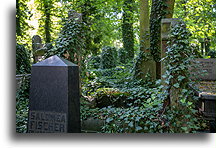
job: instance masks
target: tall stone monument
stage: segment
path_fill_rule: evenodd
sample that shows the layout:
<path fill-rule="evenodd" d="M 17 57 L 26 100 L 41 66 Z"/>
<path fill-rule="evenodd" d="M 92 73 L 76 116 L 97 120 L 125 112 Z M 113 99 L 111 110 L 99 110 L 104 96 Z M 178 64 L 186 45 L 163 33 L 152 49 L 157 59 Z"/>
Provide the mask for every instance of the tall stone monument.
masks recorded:
<path fill-rule="evenodd" d="M 80 102 L 79 79 L 79 70 L 78 66 L 68 61 L 57 56 L 53 56 L 33 65 L 32 68 L 31 75 L 29 108 L 28 129 L 28 133 L 78 133 L 81 131 L 80 120 Z"/>
<path fill-rule="evenodd" d="M 169 37 L 168 36 L 172 27 L 180 20 L 177 18 L 165 18 L 167 19 L 162 19 L 161 22 L 161 59 L 163 59 L 166 55 L 167 49 L 167 45 L 168 47 L 167 42 L 169 41 Z M 164 62 L 162 62 L 161 65 L 161 76 L 165 74 L 166 69 L 165 68 Z"/>
<path fill-rule="evenodd" d="M 168 46 L 167 42 L 169 41 L 169 34 L 172 28 L 178 23 L 179 19 L 175 18 L 166 18 L 161 20 L 161 58 L 164 59 L 162 58 L 166 57 L 167 47 Z M 179 88 L 171 87 L 169 91 L 170 94 L 169 99 L 170 100 L 166 100 L 166 103 L 172 106 L 178 106 L 177 102 L 179 95 L 180 90 Z M 161 63 L 161 76 L 163 76 L 166 72 L 166 66 L 163 60 Z M 163 83 L 164 86 L 168 85 L 164 83 Z M 162 80 L 165 80 L 163 79 L 165 78 L 161 77 Z M 175 83 L 173 82 L 172 82 L 170 83 Z"/>

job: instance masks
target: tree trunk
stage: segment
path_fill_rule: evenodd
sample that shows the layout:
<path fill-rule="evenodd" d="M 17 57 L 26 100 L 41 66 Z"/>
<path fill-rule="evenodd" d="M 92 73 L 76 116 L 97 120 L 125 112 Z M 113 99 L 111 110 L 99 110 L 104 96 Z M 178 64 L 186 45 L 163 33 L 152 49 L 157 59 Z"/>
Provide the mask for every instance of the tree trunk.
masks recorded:
<path fill-rule="evenodd" d="M 150 47 L 151 53 L 153 57 L 155 62 L 156 62 L 156 77 L 157 79 L 161 79 L 161 61 L 160 63 L 161 57 L 161 23 L 162 17 L 163 19 L 165 15 L 164 8 L 165 10 L 164 0 L 152 0 L 151 14 L 150 17 Z"/>
<path fill-rule="evenodd" d="M 165 2 L 167 6 L 165 10 L 166 12 L 165 18 L 172 18 L 173 16 L 174 8 L 175 0 L 165 0 Z"/>
<path fill-rule="evenodd" d="M 140 3 L 140 53 L 135 66 L 135 77 L 139 79 L 145 79 L 146 75 L 148 74 L 151 78 L 153 81 L 156 77 L 156 66 L 155 62 L 152 57 L 150 50 L 150 30 L 149 25 L 150 27 L 149 16 L 149 4 L 148 0 L 141 0 Z"/>
<path fill-rule="evenodd" d="M 51 41 L 51 15 L 50 13 L 51 9 L 50 11 L 51 6 L 49 6 L 53 4 L 49 3 L 46 3 L 48 2 L 44 1 L 44 6 L 45 12 L 44 10 L 45 20 L 45 41 L 46 43 L 50 43 Z"/>
<path fill-rule="evenodd" d="M 20 16 L 20 7 L 19 0 L 16 0 L 16 33 L 19 37 L 20 36 L 22 35 L 21 31 L 21 27 Z"/>

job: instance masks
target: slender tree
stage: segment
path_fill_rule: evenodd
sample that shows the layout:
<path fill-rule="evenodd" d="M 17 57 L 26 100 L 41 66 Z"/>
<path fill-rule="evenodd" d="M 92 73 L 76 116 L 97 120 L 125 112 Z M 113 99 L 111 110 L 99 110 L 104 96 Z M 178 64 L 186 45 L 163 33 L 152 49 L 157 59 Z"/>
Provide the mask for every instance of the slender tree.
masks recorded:
<path fill-rule="evenodd" d="M 134 0 L 124 0 L 123 9 L 122 26 L 122 33 L 123 43 L 123 47 L 126 52 L 125 58 L 128 59 L 133 59 L 134 57 L 134 40 L 133 23 L 133 10 Z"/>
<path fill-rule="evenodd" d="M 21 36 L 21 27 L 20 16 L 21 18 L 20 11 L 20 5 L 19 0 L 16 0 L 16 35 Z"/>
<path fill-rule="evenodd" d="M 17 40 L 19 36 L 20 41 L 21 41 L 27 38 L 28 34 L 27 35 L 27 31 L 30 27 L 28 23 L 27 22 L 27 21 L 30 17 L 31 15 L 29 10 L 27 6 L 27 2 L 29 1 L 20 0 L 16 0 L 16 32 Z"/>
<path fill-rule="evenodd" d="M 53 22 L 52 17 L 54 14 L 53 10 L 54 6 L 53 7 L 54 1 L 52 0 L 37 0 L 36 3 L 38 3 L 39 6 L 36 8 L 39 10 L 42 15 L 39 21 L 40 26 L 39 31 L 41 35 L 42 32 L 42 36 L 46 39 L 44 39 L 46 43 L 50 43 L 53 39 L 51 34 L 53 30 L 52 31 L 52 26 Z"/>
<path fill-rule="evenodd" d="M 174 9 L 175 0 L 165 0 L 166 6 L 167 6 L 165 10 L 166 11 L 165 18 L 172 18 L 173 17 Z"/>

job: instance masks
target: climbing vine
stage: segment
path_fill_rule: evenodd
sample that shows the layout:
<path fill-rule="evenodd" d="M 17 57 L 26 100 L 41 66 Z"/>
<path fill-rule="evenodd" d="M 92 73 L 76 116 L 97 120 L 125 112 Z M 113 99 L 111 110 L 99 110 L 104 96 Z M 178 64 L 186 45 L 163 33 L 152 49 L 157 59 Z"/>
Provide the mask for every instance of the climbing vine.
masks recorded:
<path fill-rule="evenodd" d="M 134 21 L 133 18 L 134 4 L 134 0 L 124 0 L 123 9 L 122 26 L 122 34 L 123 46 L 126 53 L 124 62 L 127 62 L 126 59 L 133 59 L 134 57 L 134 39 L 133 22 Z"/>
<path fill-rule="evenodd" d="M 195 106 L 197 99 L 193 94 L 193 90 L 189 87 L 191 83 L 191 76 L 190 69 L 192 60 L 194 57 L 193 50 L 190 45 L 190 38 L 191 34 L 186 27 L 185 23 L 178 21 L 172 28 L 170 32 L 168 45 L 165 59 L 166 67 L 166 71 L 164 76 L 163 74 L 164 86 L 164 91 L 167 92 L 167 96 L 171 104 L 170 109 L 165 113 L 173 115 L 168 118 L 170 126 L 170 132 L 191 132 L 198 129 L 197 124 L 196 126 L 197 120 Z"/>
<path fill-rule="evenodd" d="M 150 17 L 150 46 L 151 54 L 152 54 L 155 61 L 158 62 L 161 60 L 160 54 L 161 54 L 160 48 L 161 50 L 160 44 L 161 26 L 161 21 L 164 17 L 166 13 L 164 9 L 166 8 L 165 1 L 167 0 L 152 0 L 151 14 Z"/>
<path fill-rule="evenodd" d="M 85 33 L 83 27 L 84 29 L 84 24 L 82 21 L 78 20 L 80 18 L 75 18 L 71 16 L 69 16 L 68 19 L 66 19 L 60 34 L 58 38 L 55 42 L 55 47 L 47 52 L 46 55 L 46 57 L 48 57 L 52 55 L 58 55 L 67 59 L 72 62 L 76 63 L 77 65 L 81 60 L 81 58 L 84 54 L 84 50 L 83 50 L 85 46 L 84 41 L 84 35 Z"/>

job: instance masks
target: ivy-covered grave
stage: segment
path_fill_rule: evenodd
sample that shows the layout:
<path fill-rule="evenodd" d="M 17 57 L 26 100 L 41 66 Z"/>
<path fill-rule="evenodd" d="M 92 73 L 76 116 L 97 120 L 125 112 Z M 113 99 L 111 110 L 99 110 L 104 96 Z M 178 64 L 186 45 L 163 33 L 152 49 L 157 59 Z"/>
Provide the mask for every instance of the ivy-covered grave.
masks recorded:
<path fill-rule="evenodd" d="M 190 34 L 184 23 L 178 22 L 170 31 L 168 46 L 166 55 L 163 60 L 166 66 L 164 74 L 161 80 L 153 81 L 147 75 L 145 79 L 137 79 L 134 76 L 134 65 L 135 61 L 131 60 L 126 63 L 122 62 L 120 59 L 119 49 L 109 46 L 103 47 L 101 54 L 93 56 L 83 61 L 86 67 L 81 74 L 81 90 L 82 94 L 81 99 L 81 110 L 82 132 L 118 133 L 194 133 L 207 130 L 209 129 L 208 121 L 205 120 L 197 108 L 198 98 L 194 93 L 194 89 L 190 87 L 192 83 L 190 69 L 191 63 L 190 61 L 194 58 L 189 44 Z M 29 86 L 27 81 L 26 83 L 17 94 L 17 132 L 26 132 L 26 127 L 28 107 L 28 92 Z M 59 50 L 57 43 L 55 48 L 48 53 L 52 54 L 52 52 L 58 53 L 65 57 L 65 53 Z M 64 40 L 64 38 L 60 38 L 56 41 Z M 67 48 L 68 52 L 73 49 Z M 65 48 L 68 44 L 64 44 Z"/>
<path fill-rule="evenodd" d="M 192 66 L 190 61 L 194 58 L 193 51 L 190 47 L 190 33 L 183 22 L 179 21 L 170 30 L 169 40 L 166 55 L 163 60 L 165 64 L 165 72 L 161 80 L 153 81 L 148 77 L 144 80 L 139 80 L 134 77 L 133 61 L 129 62 L 126 64 L 122 63 L 117 60 L 101 60 L 103 59 L 115 57 L 115 48 L 107 47 L 103 48 L 101 55 L 94 57 L 88 61 L 87 70 L 88 76 L 86 80 L 83 81 L 82 90 L 81 113 L 83 132 L 123 133 L 194 133 L 209 130 L 209 125 L 197 108 L 198 98 L 195 94 L 194 90 L 190 87 L 193 82 L 191 79 L 190 67 Z M 106 54 L 102 53 L 106 49 Z M 105 66 L 102 64 L 108 64 L 109 66 Z"/>

